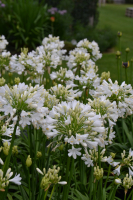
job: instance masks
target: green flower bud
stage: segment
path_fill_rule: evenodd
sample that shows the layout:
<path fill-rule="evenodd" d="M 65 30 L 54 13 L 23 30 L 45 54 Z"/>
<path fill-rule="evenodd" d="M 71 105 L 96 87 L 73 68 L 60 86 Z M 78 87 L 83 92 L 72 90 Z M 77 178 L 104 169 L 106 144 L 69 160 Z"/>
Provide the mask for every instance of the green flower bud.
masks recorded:
<path fill-rule="evenodd" d="M 12 154 L 16 156 L 17 154 L 18 156 L 18 148 L 17 150 L 18 146 L 14 146 L 12 149 Z"/>
<path fill-rule="evenodd" d="M 49 178 L 46 178 L 45 175 L 42 179 L 40 186 L 42 189 L 46 191 L 47 189 L 48 191 L 49 186 L 50 188 L 51 182 L 50 183 Z"/>
<path fill-rule="evenodd" d="M 12 72 L 11 74 L 9 71 L 8 76 L 12 76 Z"/>
<path fill-rule="evenodd" d="M 116 153 L 111 152 L 110 155 L 113 157 L 111 158 L 115 158 Z"/>
<path fill-rule="evenodd" d="M 21 48 L 21 53 L 24 53 L 26 56 L 28 52 L 28 48 Z"/>
<path fill-rule="evenodd" d="M 96 179 L 97 180 L 101 179 L 103 176 L 103 168 L 99 169 L 99 166 L 95 167 L 94 168 L 94 175 Z"/>
<path fill-rule="evenodd" d="M 8 145 L 8 142 L 4 142 L 6 143 L 3 143 L 3 153 L 7 156 L 9 153 L 10 145 Z"/>
<path fill-rule="evenodd" d="M 61 151 L 64 149 L 64 144 L 62 144 L 57 148 Z"/>
<path fill-rule="evenodd" d="M 2 78 L 0 78 L 0 86 L 3 86 L 5 84 L 5 80 L 2 76 Z"/>
<path fill-rule="evenodd" d="M 20 78 L 18 77 L 14 79 L 15 84 L 17 84 L 17 86 L 20 82 Z"/>
<path fill-rule="evenodd" d="M 105 80 L 107 81 L 110 77 L 110 72 L 109 71 L 107 72 L 103 72 L 101 75 L 101 83 L 104 79 Z"/>
<path fill-rule="evenodd" d="M 42 157 L 42 153 L 38 151 L 37 152 L 37 158 L 38 158 Z"/>
<path fill-rule="evenodd" d="M 128 52 L 131 50 L 128 48 L 126 48 L 125 51 Z"/>
<path fill-rule="evenodd" d="M 117 36 L 120 37 L 122 36 L 122 32 L 118 31 Z"/>
<path fill-rule="evenodd" d="M 32 158 L 31 160 L 30 156 L 29 154 L 26 160 L 26 166 L 29 167 L 32 165 Z"/>
<path fill-rule="evenodd" d="M 121 54 L 121 52 L 119 51 L 116 52 L 116 57 L 117 59 L 120 58 Z"/>

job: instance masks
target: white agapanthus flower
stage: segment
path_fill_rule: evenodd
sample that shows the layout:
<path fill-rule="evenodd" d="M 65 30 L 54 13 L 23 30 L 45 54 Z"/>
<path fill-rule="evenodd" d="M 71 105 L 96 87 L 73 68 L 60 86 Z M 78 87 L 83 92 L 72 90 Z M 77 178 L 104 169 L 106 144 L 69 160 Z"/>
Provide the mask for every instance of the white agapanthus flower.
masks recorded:
<path fill-rule="evenodd" d="M 0 36 L 0 52 L 2 52 L 6 47 L 7 44 L 8 46 L 8 41 L 6 40 L 4 35 Z"/>
<path fill-rule="evenodd" d="M 90 42 L 89 40 L 85 39 L 82 40 L 77 43 L 77 47 L 80 48 L 82 47 L 83 48 L 87 49 L 88 53 L 90 53 L 91 57 L 91 59 L 95 61 L 101 58 L 102 57 L 102 53 L 101 55 L 98 44 L 94 41 Z"/>
<path fill-rule="evenodd" d="M 52 72 L 50 75 L 51 79 L 55 81 L 56 82 L 61 83 L 65 83 L 65 84 L 69 82 L 67 81 L 73 81 L 74 79 L 74 74 L 71 70 L 67 70 L 67 68 L 62 68 L 62 67 L 58 70 L 60 71 Z"/>
<path fill-rule="evenodd" d="M 19 117 L 19 125 L 23 127 L 23 128 L 27 125 L 33 124 L 35 128 L 36 126 L 38 129 L 41 125 L 41 122 L 48 111 L 48 108 L 44 107 L 44 99 L 42 96 L 43 93 L 45 93 L 43 86 L 39 87 L 38 85 L 34 87 L 26 85 L 24 84 L 26 83 L 19 83 L 19 85 L 16 85 L 10 88 L 6 85 L 2 87 L 0 87 L 0 95 L 1 106 L 0 111 L 4 113 L 4 115 L 7 119 L 8 125 L 11 120 L 13 120 L 15 124 L 15 122 Z"/>
<path fill-rule="evenodd" d="M 113 173 L 118 175 L 119 177 L 120 173 L 121 165 L 119 166 L 114 170 L 113 169 Z"/>
<path fill-rule="evenodd" d="M 86 105 L 75 100 L 74 101 L 68 102 L 62 102 L 56 106 L 54 106 L 47 117 L 46 116 L 45 122 L 42 128 L 47 137 L 49 138 L 53 137 L 57 139 L 58 143 L 66 142 L 74 148 L 77 148 L 81 144 L 83 148 L 89 146 L 87 147 L 94 146 L 93 147 L 98 145 L 98 142 L 94 140 L 96 139 L 94 138 L 102 137 L 103 134 L 104 136 L 105 130 L 101 117 L 91 110 L 91 106 L 90 105 Z"/>
<path fill-rule="evenodd" d="M 83 92 L 81 92 L 77 90 L 73 90 L 71 86 L 72 85 L 67 85 L 66 87 L 60 84 L 59 84 L 55 86 L 50 88 L 49 92 L 53 95 L 55 95 L 55 97 L 61 101 L 71 101 L 75 99 L 76 98 L 80 97 L 82 93 Z"/>
<path fill-rule="evenodd" d="M 105 122 L 105 125 L 108 120 L 108 122 L 110 127 L 114 126 L 116 121 L 117 121 L 118 117 L 118 111 L 116 103 L 116 101 L 111 102 L 106 96 L 99 96 L 99 98 L 95 98 L 94 100 L 88 99 L 89 101 L 89 103 L 96 113 L 99 114 L 100 112 L 102 119 L 103 117 L 103 121 Z"/>
<path fill-rule="evenodd" d="M 68 60 L 67 65 L 69 68 L 70 69 L 74 71 L 72 72 L 77 72 L 75 71 L 79 68 L 77 67 L 82 67 L 82 65 L 86 65 L 89 59 L 90 59 L 90 55 L 87 51 L 86 49 L 82 48 L 75 48 L 75 49 L 70 51 L 69 54 L 68 58 L 67 56 L 66 58 L 67 62 Z"/>
<path fill-rule="evenodd" d="M 71 156 L 75 159 L 78 158 L 76 157 L 81 155 L 80 149 L 81 151 L 81 148 L 74 148 L 74 147 L 73 145 L 71 150 L 70 148 L 68 151 L 69 152 L 68 155 L 70 158 Z"/>
<path fill-rule="evenodd" d="M 13 172 L 11 172 L 11 168 L 9 168 L 6 173 L 4 177 L 4 173 L 3 172 L 0 168 L 0 190 L 4 191 L 5 189 L 9 184 L 9 182 L 16 183 L 14 184 L 21 185 L 21 181 L 22 177 L 21 179 L 20 174 L 16 175 L 15 176 L 15 177 L 11 179 L 12 175 L 13 177 Z"/>
<path fill-rule="evenodd" d="M 103 81 L 101 85 L 97 86 L 98 87 L 94 90 L 91 90 L 89 91 L 93 98 L 99 97 L 104 95 L 104 97 L 105 95 L 107 100 L 108 98 L 111 102 L 115 101 L 117 106 L 118 111 L 118 115 L 119 117 L 123 117 L 125 115 L 131 115 L 133 112 L 133 92 L 132 88 L 130 84 L 128 85 L 124 82 L 119 86 L 117 81 L 116 81 L 113 83 L 111 79 L 108 79 L 108 82 L 104 80 Z"/>

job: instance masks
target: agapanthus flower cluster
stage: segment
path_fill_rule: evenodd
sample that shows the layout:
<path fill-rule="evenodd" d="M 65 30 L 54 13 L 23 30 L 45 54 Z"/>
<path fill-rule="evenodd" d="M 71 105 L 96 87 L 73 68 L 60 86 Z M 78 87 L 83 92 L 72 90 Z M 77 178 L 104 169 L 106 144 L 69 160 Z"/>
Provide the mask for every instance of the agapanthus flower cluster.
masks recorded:
<path fill-rule="evenodd" d="M 50 75 L 51 80 L 53 80 L 55 82 L 62 84 L 62 85 L 65 84 L 67 85 L 70 84 L 72 85 L 72 81 L 73 81 L 75 76 L 73 72 L 71 70 L 67 70 L 67 68 L 62 68 L 62 67 L 58 70 L 60 71 L 52 72 Z"/>
<path fill-rule="evenodd" d="M 59 84 L 55 86 L 50 88 L 49 92 L 53 95 L 55 95 L 58 100 L 59 98 L 60 102 L 63 101 L 71 101 L 75 99 L 76 98 L 80 97 L 82 93 L 81 92 L 77 90 L 73 90 L 71 86 L 72 85 L 67 85 L 66 87 L 60 84 Z"/>
<path fill-rule="evenodd" d="M 111 79 L 108 79 L 108 82 L 104 80 L 103 79 L 103 83 L 100 85 L 94 90 L 90 90 L 90 94 L 91 94 L 93 98 L 96 98 L 104 95 L 105 97 L 111 101 L 111 102 L 116 101 L 118 111 L 118 115 L 119 117 L 123 117 L 125 115 L 131 115 L 133 112 L 133 92 L 132 88 L 130 84 L 128 85 L 124 82 L 119 86 L 117 81 L 116 81 L 113 83 Z"/>
<path fill-rule="evenodd" d="M 14 129 L 14 124 L 8 125 L 8 119 L 7 121 L 7 126 L 6 124 L 1 126 L 0 134 L 0 138 L 1 138 L 3 143 L 8 143 L 9 146 L 11 140 Z M 16 130 L 16 135 L 18 135 L 19 137 L 20 133 L 20 129 L 18 126 Z M 2 121 L 2 118 L 1 119 Z"/>
<path fill-rule="evenodd" d="M 69 56 L 66 57 L 66 60 L 68 60 L 67 65 L 69 68 L 70 69 L 74 71 L 72 72 L 76 72 L 78 68 L 81 69 L 83 64 L 83 66 L 87 65 L 88 60 L 90 59 L 90 55 L 87 51 L 86 49 L 82 48 L 75 48 L 75 49 L 69 52 Z"/>
<path fill-rule="evenodd" d="M 64 181 L 61 181 L 60 183 L 61 178 L 62 177 L 58 175 L 60 170 L 60 167 L 57 167 L 57 170 L 55 165 L 54 164 L 53 169 L 49 168 L 47 173 L 46 174 L 46 170 L 47 169 L 43 168 L 43 172 L 38 168 L 35 169 L 38 171 L 42 176 L 43 174 L 43 178 L 42 178 L 40 187 L 44 190 L 46 190 L 44 191 L 48 190 L 51 185 L 59 184 L 64 185 L 68 183 Z"/>
<path fill-rule="evenodd" d="M 79 146 L 84 146 L 82 147 L 88 146 L 89 148 L 93 148 L 98 145 L 98 140 L 100 140 L 105 133 L 105 129 L 103 125 L 103 120 L 102 120 L 100 115 L 96 115 L 96 113 L 92 110 L 90 105 L 86 105 L 75 100 L 71 101 L 73 102 L 62 102 L 56 106 L 54 106 L 47 117 L 46 117 L 44 126 L 42 127 L 44 132 L 48 138 L 52 137 L 56 138 L 58 142 L 57 146 L 59 146 L 64 142 L 68 143 L 73 148 L 69 150 L 69 155 L 75 157 L 76 148 Z"/>
<path fill-rule="evenodd" d="M 85 148 L 85 154 L 82 154 L 84 155 L 80 158 L 83 160 L 84 160 L 86 166 L 87 164 L 87 167 L 93 166 L 97 164 L 98 162 L 99 157 L 98 156 L 98 150 L 96 148 L 92 149 L 88 149 L 90 150 L 88 152 L 87 148 Z M 101 162 L 105 162 L 105 161 L 107 157 L 105 156 L 104 155 L 106 150 L 105 149 L 101 149 L 103 150 L 100 152 L 100 160 Z"/>
<path fill-rule="evenodd" d="M 6 45 L 8 45 L 8 41 L 6 40 L 4 35 L 0 36 L 0 51 L 1 53 L 4 49 L 5 51 Z"/>
<path fill-rule="evenodd" d="M 10 64 L 8 68 L 7 66 L 7 70 L 10 70 L 11 72 L 15 72 L 19 74 L 21 74 L 24 72 L 29 74 L 29 78 L 36 81 L 37 83 L 41 83 L 40 79 L 43 79 L 43 74 L 44 76 L 46 69 L 50 75 L 50 68 L 54 68 L 54 70 L 57 66 L 62 64 L 62 60 L 64 59 L 64 56 L 63 56 L 66 52 L 66 50 L 63 50 L 64 42 L 59 40 L 59 37 L 53 37 L 50 34 L 48 38 L 44 38 L 42 42 L 42 46 L 37 47 L 36 50 L 28 53 L 28 49 L 24 48 L 19 56 L 15 55 L 11 56 Z"/>
<path fill-rule="evenodd" d="M 106 99 L 106 96 L 101 96 L 98 98 L 93 99 L 95 100 L 88 99 L 89 102 L 88 102 L 97 114 L 99 114 L 100 112 L 101 117 L 102 117 L 105 124 L 108 122 L 106 121 L 110 122 L 108 123 L 110 127 L 111 126 L 115 125 L 116 120 L 117 122 L 118 116 L 118 111 L 116 103 L 116 101 L 111 102 L 109 99 Z"/>
<path fill-rule="evenodd" d="M 87 52 L 90 53 L 91 59 L 95 61 L 101 58 L 102 57 L 102 53 L 101 55 L 98 45 L 95 41 L 90 42 L 89 40 L 85 39 L 82 40 L 77 43 L 77 47 L 79 48 L 83 48 L 87 49 Z"/>
<path fill-rule="evenodd" d="M 115 179 L 115 184 L 122 184 L 122 185 L 125 189 L 125 194 L 126 194 L 128 189 L 130 189 L 133 185 L 133 178 L 132 180 L 133 172 L 133 167 L 132 163 L 133 159 L 133 152 L 131 149 L 129 149 L 129 153 L 127 157 L 125 157 L 126 155 L 126 153 L 124 149 L 122 154 L 121 152 L 121 156 L 122 160 L 119 162 L 114 162 L 113 158 L 110 164 L 113 166 L 117 166 L 116 167 L 113 171 L 113 173 L 117 176 L 119 176 L 116 178 Z M 127 167 L 128 167 L 129 173 L 127 173 L 125 177 L 124 176 L 123 180 L 122 182 L 121 177 L 119 177 L 121 175 L 123 166 L 124 168 Z"/>
<path fill-rule="evenodd" d="M 100 78 L 98 76 L 95 72 L 95 69 L 91 68 L 85 73 L 84 73 L 81 71 L 83 74 L 80 76 L 76 75 L 74 79 L 77 81 L 78 79 L 79 83 L 78 86 L 80 89 L 80 90 L 84 89 L 88 90 L 88 94 L 90 89 L 91 89 L 91 90 L 97 87 L 98 85 L 99 87 L 100 82 Z"/>
<path fill-rule="evenodd" d="M 50 93 L 45 90 L 46 91 L 42 93 L 41 96 L 44 100 L 44 107 L 48 107 L 50 111 L 52 108 L 54 107 L 52 106 L 56 106 L 59 102 L 59 98 L 58 100 L 55 95 L 51 95 Z"/>
<path fill-rule="evenodd" d="M 44 103 L 44 99 L 41 96 L 45 91 L 42 85 L 40 88 L 38 84 L 34 87 L 26 85 L 23 83 L 18 83 L 20 84 L 14 86 L 10 88 L 6 85 L 2 87 L 0 87 L 0 101 L 1 105 L 0 110 L 3 114 L 2 118 L 4 118 L 6 119 L 6 123 L 9 123 L 12 119 L 15 123 L 18 119 L 19 121 L 19 125 L 23 127 L 23 128 L 27 125 L 33 124 L 35 128 L 36 127 L 40 127 L 41 126 L 41 122 L 48 111 L 48 108 L 44 107 L 43 108 Z"/>
<path fill-rule="evenodd" d="M 42 42 L 42 44 L 45 50 L 55 50 L 53 49 L 61 50 L 64 46 L 64 41 L 60 41 L 59 38 L 60 37 L 53 37 L 52 35 L 48 35 L 50 36 L 44 38 Z M 63 50 L 63 52 L 66 52 L 66 50 Z"/>
<path fill-rule="evenodd" d="M 0 168 L 0 191 L 5 191 L 5 188 L 8 187 L 8 186 L 10 182 L 14 183 L 18 185 L 21 185 L 21 179 L 20 174 L 16 175 L 15 176 L 15 177 L 11 179 L 12 175 L 13 177 L 13 172 L 11 172 L 11 168 L 9 168 L 6 173 L 4 177 L 4 173 L 3 172 Z"/>

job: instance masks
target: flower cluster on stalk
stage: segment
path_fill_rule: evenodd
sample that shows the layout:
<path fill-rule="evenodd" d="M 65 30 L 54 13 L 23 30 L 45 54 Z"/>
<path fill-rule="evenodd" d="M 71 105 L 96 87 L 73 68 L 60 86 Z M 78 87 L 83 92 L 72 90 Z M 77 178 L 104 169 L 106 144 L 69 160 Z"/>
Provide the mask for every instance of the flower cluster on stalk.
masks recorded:
<path fill-rule="evenodd" d="M 100 115 L 98 115 L 93 111 L 92 110 L 90 105 L 84 105 L 84 104 L 79 102 L 79 101 L 74 100 L 71 102 L 62 102 L 56 106 L 54 106 L 52 110 L 48 113 L 50 114 L 45 118 L 46 124 L 42 127 L 44 132 L 48 138 L 55 137 L 57 138 L 58 143 L 62 144 L 62 142 L 65 142 L 71 145 L 73 149 L 69 151 L 74 151 L 75 147 L 81 146 L 85 147 L 87 146 L 93 148 L 93 147 L 98 145 L 97 139 L 102 138 L 102 134 L 103 136 L 105 132 L 105 129 L 103 125 L 103 121 Z"/>

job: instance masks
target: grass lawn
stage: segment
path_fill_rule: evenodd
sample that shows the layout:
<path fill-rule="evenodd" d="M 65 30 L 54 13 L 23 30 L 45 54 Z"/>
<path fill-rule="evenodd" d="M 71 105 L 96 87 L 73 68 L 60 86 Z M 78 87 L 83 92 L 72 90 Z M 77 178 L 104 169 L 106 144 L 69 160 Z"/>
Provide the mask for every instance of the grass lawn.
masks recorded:
<path fill-rule="evenodd" d="M 129 57 L 129 62 L 132 57 L 133 59 L 133 18 L 130 18 L 125 16 L 125 12 L 127 7 L 133 7 L 133 3 L 132 5 L 128 5 L 122 4 L 123 5 L 117 4 L 106 4 L 105 6 L 101 6 L 99 9 L 99 22 L 96 28 L 99 29 L 103 28 L 106 26 L 110 27 L 113 30 L 117 33 L 119 31 L 123 32 L 122 33 L 121 42 L 121 53 L 122 51 L 121 61 L 125 62 L 125 56 L 126 58 L 125 50 L 128 46 L 130 48 Z M 117 41 L 117 46 L 113 48 L 111 52 L 109 53 L 104 53 L 102 59 L 101 58 L 98 62 L 97 60 L 97 64 L 99 68 L 99 74 L 100 74 L 104 71 L 110 71 L 112 80 L 114 81 L 114 80 L 118 79 L 117 73 L 117 69 L 116 58 L 115 54 L 118 49 L 118 43 Z M 122 78 L 124 81 L 124 69 L 122 69 Z M 128 76 L 130 76 L 130 69 L 128 69 Z"/>

